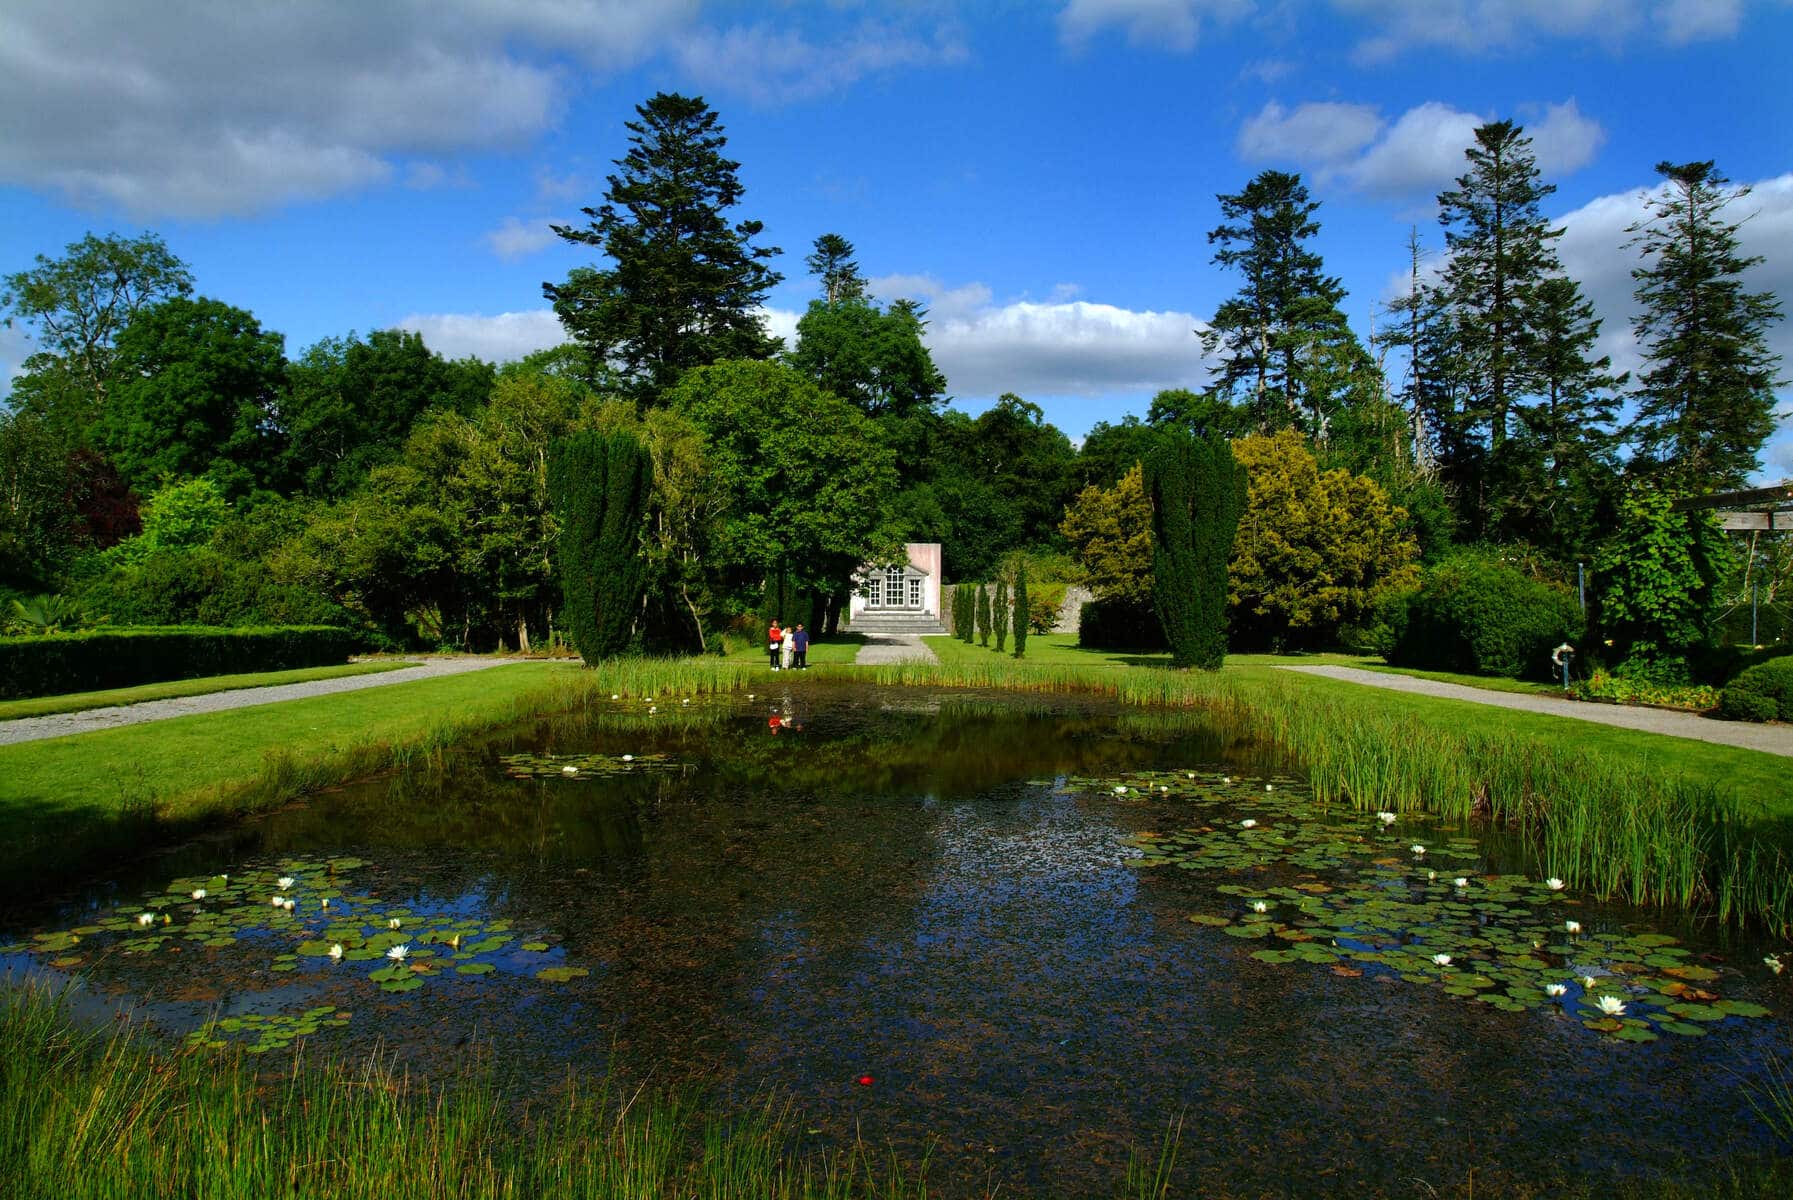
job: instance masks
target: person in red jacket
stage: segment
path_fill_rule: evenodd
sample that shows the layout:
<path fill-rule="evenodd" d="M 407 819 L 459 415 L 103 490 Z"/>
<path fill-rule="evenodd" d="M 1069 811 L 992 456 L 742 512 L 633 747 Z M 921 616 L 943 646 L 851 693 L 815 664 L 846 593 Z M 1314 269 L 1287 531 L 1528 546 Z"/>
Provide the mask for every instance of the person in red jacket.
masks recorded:
<path fill-rule="evenodd" d="M 785 635 L 777 619 L 773 619 L 768 632 L 769 648 L 769 657 L 771 669 L 776 671 L 780 669 L 780 655 L 782 642 Z"/>

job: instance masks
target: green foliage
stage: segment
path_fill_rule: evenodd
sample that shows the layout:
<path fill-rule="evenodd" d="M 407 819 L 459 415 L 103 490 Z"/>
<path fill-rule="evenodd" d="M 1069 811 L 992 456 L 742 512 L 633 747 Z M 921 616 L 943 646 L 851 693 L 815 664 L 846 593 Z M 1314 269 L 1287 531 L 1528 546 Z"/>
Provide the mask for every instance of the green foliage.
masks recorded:
<path fill-rule="evenodd" d="M 1373 480 L 1338 469 L 1322 472 L 1300 434 L 1288 429 L 1271 436 L 1255 435 L 1233 442 L 1233 453 L 1247 477 L 1247 500 L 1232 549 L 1228 580 L 1232 638 L 1235 648 L 1314 647 L 1335 644 L 1345 627 L 1365 622 L 1383 592 L 1411 589 L 1418 581 L 1416 544 L 1404 528 L 1404 515 Z"/>
<path fill-rule="evenodd" d="M 358 647 L 360 639 L 346 629 L 301 625 L 297 627 L 231 629 L 199 627 L 160 629 L 108 629 L 40 637 L 0 638 L 0 699 L 129 686 L 141 683 L 220 674 L 278 670 L 341 663 Z"/>
<path fill-rule="evenodd" d="M 85 621 L 82 607 L 70 598 L 55 594 L 41 594 L 34 597 L 12 597 L 8 602 L 10 611 L 5 622 L 5 632 L 29 635 L 49 635 L 79 628 Z"/>
<path fill-rule="evenodd" d="M 1157 651 L 1169 647 L 1163 627 L 1153 606 L 1099 598 L 1083 604 L 1080 610 L 1078 628 L 1078 646 L 1091 649 Z"/>
<path fill-rule="evenodd" d="M 195 548 L 206 545 L 231 516 L 231 507 L 216 480 L 202 476 L 165 486 L 149 498 L 141 508 L 142 532 L 115 545 L 98 556 L 98 561 L 110 566 L 135 565 L 156 554 Z"/>
<path fill-rule="evenodd" d="M 231 497 L 280 486 L 284 446 L 279 417 L 286 365 L 281 334 L 263 331 L 251 313 L 213 300 L 176 297 L 141 311 L 117 339 L 113 380 L 106 408 L 93 430 L 94 440 L 131 484 L 142 489 L 165 479 L 211 474 Z"/>
<path fill-rule="evenodd" d="M 1552 677 L 1551 655 L 1557 644 L 1578 642 L 1583 621 L 1569 590 L 1534 579 L 1489 551 L 1462 550 L 1425 571 L 1417 592 L 1390 601 L 1386 607 L 1392 644 L 1384 651 L 1391 664 L 1425 669 L 1548 680 Z"/>
<path fill-rule="evenodd" d="M 1110 488 L 1132 469 L 1140 464 L 1155 442 L 1160 430 L 1153 425 L 1142 422 L 1138 416 L 1127 413 L 1117 425 L 1101 420 L 1091 428 L 1078 452 L 1075 472 L 1085 487 Z M 1153 402 L 1155 412 L 1160 399 L 1168 393 L 1161 393 Z"/>
<path fill-rule="evenodd" d="M 1177 666 L 1217 670 L 1223 663 L 1226 647 L 1227 567 L 1246 497 L 1246 476 L 1225 439 L 1214 437 L 1197 440 L 1180 431 L 1163 439 L 1145 463 L 1145 480 L 1152 504 L 1154 605 Z"/>
<path fill-rule="evenodd" d="M 588 349 L 592 361 L 613 364 L 620 384 L 650 404 L 689 369 L 725 360 L 770 358 L 780 345 L 765 333 L 758 310 L 782 277 L 764 263 L 780 251 L 750 244 L 763 228 L 757 220 L 730 225 L 723 215 L 743 197 L 737 163 L 722 156 L 726 141 L 717 116 L 701 98 L 659 92 L 636 109 L 639 120 L 628 122 L 630 148 L 608 180 L 605 204 L 584 210 L 591 219 L 587 228 L 552 227 L 565 241 L 599 247 L 613 264 L 609 269 L 576 268 L 561 286 L 543 285 L 570 337 Z"/>
<path fill-rule="evenodd" d="M 548 460 L 548 487 L 560 526 L 556 557 L 563 585 L 565 622 L 575 646 L 589 665 L 619 654 L 628 647 L 639 610 L 644 573 L 641 551 L 641 525 L 652 482 L 652 462 L 639 441 L 625 433 L 603 434 L 585 430 L 555 443 Z"/>
<path fill-rule="evenodd" d="M 1629 433 L 1638 446 L 1629 466 L 1632 473 L 1678 493 L 1695 494 L 1741 487 L 1758 465 L 1760 450 L 1775 427 L 1775 390 L 1779 361 L 1766 342 L 1766 331 L 1783 313 L 1773 292 L 1744 292 L 1743 274 L 1762 259 L 1738 253 L 1739 223 L 1725 221 L 1724 212 L 1750 190 L 1732 187 L 1712 161 L 1656 164 L 1668 185 L 1658 197 L 1646 201 L 1649 217 L 1630 228 L 1645 264 L 1633 271 L 1638 312 L 1632 328 L 1645 357 L 1634 398 L 1638 409 Z"/>
<path fill-rule="evenodd" d="M 1720 695 L 1718 689 L 1708 686 L 1673 682 L 1663 683 L 1637 679 L 1596 669 L 1586 679 L 1574 681 L 1568 694 L 1579 700 L 1680 709 L 1699 712 L 1710 710 L 1719 703 Z"/>
<path fill-rule="evenodd" d="M 866 298 L 811 302 L 797 326 L 798 343 L 788 362 L 824 389 L 848 401 L 868 415 L 904 418 L 934 409 L 947 385 L 922 340 L 923 324 L 914 306 L 899 301 L 886 311 Z"/>
<path fill-rule="evenodd" d="M 1617 662 L 1669 660 L 1685 665 L 1688 655 L 1709 644 L 1716 615 L 1716 583 L 1723 573 L 1729 549 L 1708 512 L 1676 513 L 1667 494 L 1639 489 L 1622 501 L 1619 528 L 1595 563 L 1597 625 Z"/>
<path fill-rule="evenodd" d="M 120 626 L 200 625 L 224 627 L 325 624 L 353 629 L 362 621 L 313 588 L 276 579 L 261 560 L 231 557 L 208 545 L 163 551 L 132 560 L 82 584 L 78 594 L 81 605 L 94 616 Z"/>
<path fill-rule="evenodd" d="M 1006 581 L 999 576 L 995 584 L 994 593 L 991 601 L 992 613 L 992 626 L 995 642 L 995 649 L 999 654 L 1004 651 L 1012 620 L 1012 604 Z"/>
<path fill-rule="evenodd" d="M 1793 721 L 1793 655 L 1768 660 L 1745 669 L 1724 688 L 1719 707 L 1719 715 L 1727 719 L 1757 721 L 1774 720 Z"/>
<path fill-rule="evenodd" d="M 977 588 L 976 630 L 980 645 L 988 647 L 992 628 L 992 601 L 988 585 L 979 584 Z"/>
<path fill-rule="evenodd" d="M 1112 487 L 1087 486 L 1067 509 L 1060 529 L 1082 568 L 1083 577 L 1098 598 L 1141 610 L 1150 606 L 1152 594 L 1151 506 L 1146 494 L 1142 466 L 1136 463 Z"/>
<path fill-rule="evenodd" d="M 1015 641 L 1014 657 L 1021 660 L 1025 655 L 1025 647 L 1030 625 L 1027 565 L 1024 559 L 1017 565 L 1014 596 L 1014 617 L 1013 621 Z"/>

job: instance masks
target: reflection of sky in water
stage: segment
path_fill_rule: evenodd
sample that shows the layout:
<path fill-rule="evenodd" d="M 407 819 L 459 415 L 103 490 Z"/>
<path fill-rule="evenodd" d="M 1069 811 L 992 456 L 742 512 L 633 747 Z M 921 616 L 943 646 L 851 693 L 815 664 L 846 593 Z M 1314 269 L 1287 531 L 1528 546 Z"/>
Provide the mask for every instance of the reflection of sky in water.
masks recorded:
<path fill-rule="evenodd" d="M 190 850 L 193 870 L 348 850 L 369 860 L 353 886 L 426 919 L 512 922 L 512 941 L 486 977 L 433 977 L 418 992 L 386 997 L 364 980 L 370 965 L 304 960 L 286 976 L 243 967 L 233 947 L 150 961 L 107 960 L 96 985 L 152 1000 L 151 1015 L 178 1030 L 208 1017 L 337 1003 L 356 1015 L 325 1043 L 357 1050 L 384 1043 L 421 1071 L 455 1065 L 467 1044 L 489 1041 L 503 1068 L 531 1090 L 600 1077 L 614 1054 L 631 1077 L 708 1083 L 723 1104 L 778 1090 L 833 1144 L 859 1137 L 917 1158 L 932 1145 L 936 1178 L 952 1194 L 1003 1179 L 1006 1192 L 1112 1192 L 1132 1144 L 1153 1145 L 1169 1120 L 1186 1113 L 1181 1167 L 1190 1193 L 1388 1195 L 1461 1189 L 1471 1166 L 1492 1195 L 1510 1180 L 1567 1171 L 1595 1176 L 1717 1171 L 1736 1154 L 1769 1149 L 1731 1072 L 1785 1039 L 1784 1021 L 1728 1022 L 1704 1039 L 1615 1046 L 1548 1012 L 1500 1013 L 1397 982 L 1250 961 L 1257 946 L 1189 923 L 1188 913 L 1225 907 L 1201 873 L 1123 866 L 1131 834 L 1187 823 L 1188 811 L 1155 801 L 1069 795 L 1020 780 L 1219 761 L 1225 741 L 1173 745 L 1174 727 L 1126 728 L 1097 712 L 1067 723 L 881 710 L 887 692 L 797 691 L 789 699 L 807 726 L 800 738 L 766 737 L 764 696 L 718 730 L 608 739 L 602 728 L 535 738 L 522 747 L 545 752 L 662 752 L 709 766 L 690 777 L 565 784 L 500 780 L 481 768 L 399 793 L 369 784 L 244 827 L 229 858 L 215 845 Z M 589 978 L 544 985 L 532 972 L 559 962 L 591 969 Z M 553 948 L 527 955 L 515 947 L 541 934 Z M 247 938 L 263 966 L 272 949 Z"/>

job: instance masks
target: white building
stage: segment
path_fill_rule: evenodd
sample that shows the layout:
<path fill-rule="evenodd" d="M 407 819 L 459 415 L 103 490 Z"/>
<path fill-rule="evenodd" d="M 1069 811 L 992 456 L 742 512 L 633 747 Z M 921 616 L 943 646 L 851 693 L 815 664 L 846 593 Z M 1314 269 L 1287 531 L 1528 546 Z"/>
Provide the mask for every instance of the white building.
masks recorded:
<path fill-rule="evenodd" d="M 849 624 L 858 624 L 862 615 L 895 615 L 939 618 L 942 556 L 941 545 L 937 543 L 911 543 L 906 545 L 907 564 L 885 567 L 864 566 L 857 578 L 857 584 L 850 599 Z"/>

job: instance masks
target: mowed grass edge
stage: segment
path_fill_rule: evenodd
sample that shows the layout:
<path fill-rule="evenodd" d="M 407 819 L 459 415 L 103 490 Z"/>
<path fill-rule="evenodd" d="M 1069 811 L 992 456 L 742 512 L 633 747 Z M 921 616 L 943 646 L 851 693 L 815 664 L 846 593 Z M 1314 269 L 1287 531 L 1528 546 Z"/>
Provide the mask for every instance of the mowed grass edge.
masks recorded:
<path fill-rule="evenodd" d="M 225 675 L 167 681 L 115 689 L 0 701 L 0 721 L 86 711 L 99 708 L 130 705 L 158 700 L 208 695 L 231 690 L 261 688 L 388 672 L 416 665 L 402 660 L 377 660 L 356 663 L 272 672 Z"/>

